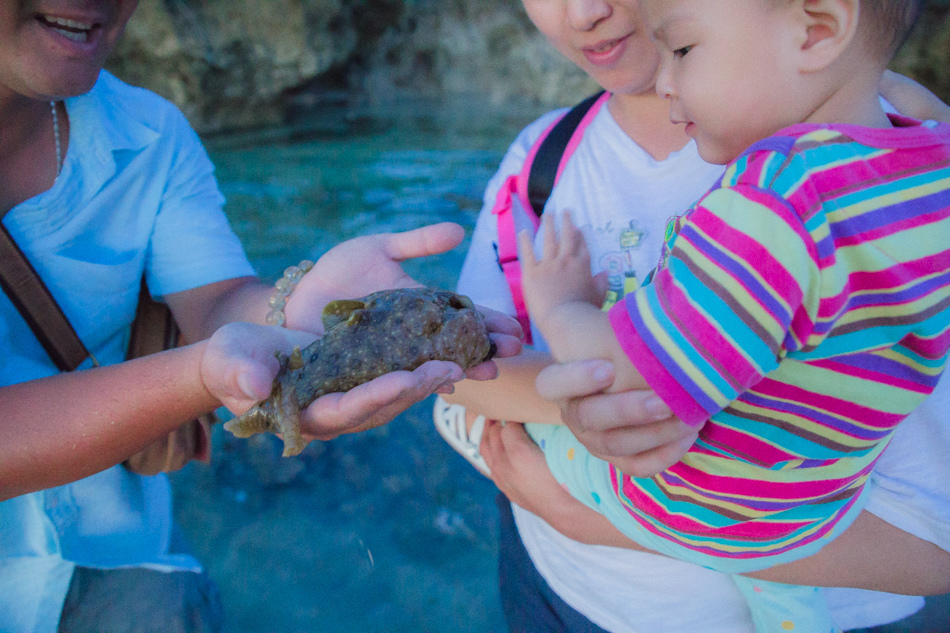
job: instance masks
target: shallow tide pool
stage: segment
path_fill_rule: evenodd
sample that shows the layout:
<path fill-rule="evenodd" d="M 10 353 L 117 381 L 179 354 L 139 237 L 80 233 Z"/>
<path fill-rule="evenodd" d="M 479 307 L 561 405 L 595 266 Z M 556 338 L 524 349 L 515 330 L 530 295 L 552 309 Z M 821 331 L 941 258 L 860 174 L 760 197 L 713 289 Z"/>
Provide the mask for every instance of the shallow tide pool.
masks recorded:
<path fill-rule="evenodd" d="M 432 426 L 431 398 L 406 412 L 386 427 L 325 442 L 314 442 L 299 457 L 281 459 L 279 439 L 260 435 L 240 441 L 217 426 L 212 465 L 194 464 L 173 476 L 177 517 L 194 550 L 221 588 L 229 632 L 503 632 L 505 628 L 497 597 L 495 487 L 445 445 Z M 434 221 L 451 220 L 466 226 L 469 236 L 480 208 L 484 187 L 516 133 L 541 112 L 536 108 L 423 102 L 394 104 L 381 108 L 324 108 L 286 127 L 206 138 L 227 203 L 226 210 L 260 276 L 270 282 L 278 277 L 286 266 L 319 255 L 343 239 L 373 232 L 406 230 Z M 426 284 L 452 289 L 465 254 L 465 245 L 449 253 L 406 264 L 412 275 Z"/>

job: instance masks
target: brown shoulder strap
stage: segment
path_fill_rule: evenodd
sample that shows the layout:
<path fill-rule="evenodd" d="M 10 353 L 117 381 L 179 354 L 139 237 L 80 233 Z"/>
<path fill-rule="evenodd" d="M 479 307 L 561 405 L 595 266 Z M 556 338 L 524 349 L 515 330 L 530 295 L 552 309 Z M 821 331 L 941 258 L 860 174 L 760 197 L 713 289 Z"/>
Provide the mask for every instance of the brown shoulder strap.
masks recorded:
<path fill-rule="evenodd" d="M 61 371 L 72 371 L 88 357 L 92 357 L 94 364 L 98 364 L 87 350 L 57 303 L 29 261 L 0 221 L 0 287 L 11 300 L 53 361 Z"/>
<path fill-rule="evenodd" d="M 136 314 L 132 326 L 128 350 L 127 359 L 131 359 L 174 348 L 178 344 L 179 330 L 170 310 L 165 304 L 152 300 L 143 275 Z"/>

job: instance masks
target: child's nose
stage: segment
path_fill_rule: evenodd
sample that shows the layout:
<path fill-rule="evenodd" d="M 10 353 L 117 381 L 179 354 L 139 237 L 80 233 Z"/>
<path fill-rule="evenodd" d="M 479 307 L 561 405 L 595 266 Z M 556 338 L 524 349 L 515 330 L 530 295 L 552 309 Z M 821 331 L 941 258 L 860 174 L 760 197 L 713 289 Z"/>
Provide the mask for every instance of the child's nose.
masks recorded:
<path fill-rule="evenodd" d="M 612 8 L 607 0 L 568 0 L 569 4 L 568 9 L 568 17 L 571 27 L 577 30 L 584 31 L 592 29 L 601 21 L 610 16 L 612 12 Z"/>

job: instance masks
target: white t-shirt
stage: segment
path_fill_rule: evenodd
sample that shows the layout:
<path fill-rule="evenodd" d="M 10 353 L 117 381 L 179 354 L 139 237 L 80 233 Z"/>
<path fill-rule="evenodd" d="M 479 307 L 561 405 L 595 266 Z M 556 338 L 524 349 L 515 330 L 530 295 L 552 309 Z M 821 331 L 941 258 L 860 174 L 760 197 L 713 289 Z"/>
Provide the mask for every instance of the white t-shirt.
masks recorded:
<path fill-rule="evenodd" d="M 66 100 L 71 136 L 61 173 L 51 189 L 13 208 L 3 221 L 31 261 L 88 349 L 105 365 L 123 361 L 144 270 L 152 294 L 163 295 L 254 273 L 222 210 L 223 199 L 214 180 L 213 167 L 198 138 L 175 106 L 149 91 L 128 86 L 104 71 L 90 93 Z M 168 553 L 172 527 L 171 494 L 167 476 L 142 477 L 117 466 L 70 484 L 16 497 L 0 503 L 0 630 L 11 633 L 55 632 L 75 564 L 96 567 L 149 566 L 157 569 L 201 569 L 192 556 Z M 0 387 L 59 373 L 9 299 L 0 292 Z"/>
<path fill-rule="evenodd" d="M 522 541 L 538 571 L 562 599 L 597 625 L 614 633 L 684 632 L 739 633 L 754 631 L 747 606 L 729 576 L 661 556 L 617 548 L 582 544 L 563 536 L 540 518 L 517 506 L 512 507 Z M 584 234 L 591 252 L 593 273 L 608 270 L 612 288 L 621 289 L 627 276 L 642 280 L 657 263 L 667 219 L 682 212 L 698 199 L 722 172 L 722 167 L 703 162 L 692 143 L 662 161 L 656 161 L 622 131 L 604 106 L 591 123 L 545 207 L 545 213 L 559 214 L 567 209 Z M 942 459 L 950 447 L 950 429 L 937 415 L 945 399 L 950 407 L 950 381 L 944 380 L 933 398 L 899 429 L 871 481 L 869 510 L 901 528 L 950 550 L 950 504 L 939 486 L 950 479 L 950 460 Z M 487 189 L 457 289 L 477 303 L 513 315 L 514 309 L 506 281 L 496 261 L 497 221 L 491 211 L 499 187 L 506 177 L 519 171 L 532 143 L 559 112 L 549 113 L 527 127 L 513 143 Z M 851 589 L 826 589 L 837 624 L 844 629 L 873 626 L 898 620 L 920 609 L 923 598 Z M 536 348 L 547 348 L 537 328 L 531 328 Z M 921 447 L 921 428 L 926 428 L 930 442 Z"/>

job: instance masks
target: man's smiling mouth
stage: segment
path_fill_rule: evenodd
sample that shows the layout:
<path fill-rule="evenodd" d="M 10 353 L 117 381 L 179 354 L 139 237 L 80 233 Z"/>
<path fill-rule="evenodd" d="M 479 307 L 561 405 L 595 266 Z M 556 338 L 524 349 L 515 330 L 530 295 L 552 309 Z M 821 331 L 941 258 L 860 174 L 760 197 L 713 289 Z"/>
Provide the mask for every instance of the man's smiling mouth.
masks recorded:
<path fill-rule="evenodd" d="M 92 29 L 96 26 L 92 23 L 82 22 L 63 18 L 41 14 L 37 16 L 37 20 L 45 26 L 65 37 L 73 41 L 83 43 L 88 42 Z"/>

